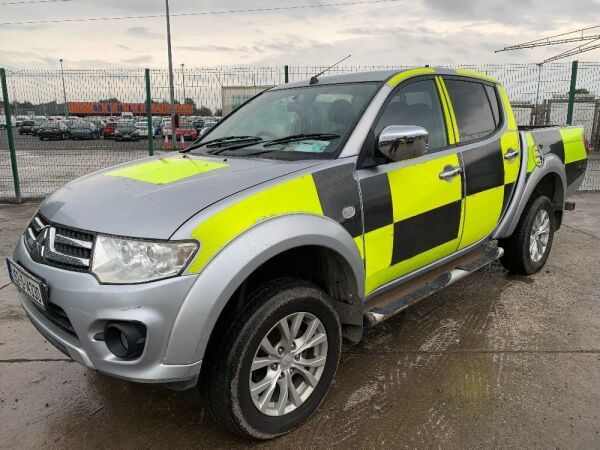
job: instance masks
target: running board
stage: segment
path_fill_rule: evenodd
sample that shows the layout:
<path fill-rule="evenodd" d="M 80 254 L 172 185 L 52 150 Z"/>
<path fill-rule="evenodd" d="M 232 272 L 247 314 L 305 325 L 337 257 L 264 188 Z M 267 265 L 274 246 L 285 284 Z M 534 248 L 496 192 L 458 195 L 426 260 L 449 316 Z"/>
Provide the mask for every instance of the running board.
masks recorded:
<path fill-rule="evenodd" d="M 365 328 L 369 328 L 382 322 L 394 316 L 409 307 L 440 290 L 453 284 L 498 259 L 505 253 L 501 247 L 492 247 L 487 249 L 478 251 L 452 263 L 447 269 L 436 276 L 428 274 L 419 279 L 408 282 L 395 289 L 382 294 L 368 301 L 365 305 L 365 311 L 363 315 L 363 324 Z"/>

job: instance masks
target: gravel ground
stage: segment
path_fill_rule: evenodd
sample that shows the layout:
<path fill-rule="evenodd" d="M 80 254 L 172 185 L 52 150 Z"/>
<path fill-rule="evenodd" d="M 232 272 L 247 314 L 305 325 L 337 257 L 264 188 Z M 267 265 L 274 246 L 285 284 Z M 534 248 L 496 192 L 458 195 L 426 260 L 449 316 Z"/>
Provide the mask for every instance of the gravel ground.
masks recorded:
<path fill-rule="evenodd" d="M 568 214 L 563 228 L 556 236 L 553 250 L 545 270 L 531 277 L 510 276 L 496 264 L 431 297 L 397 317 L 369 331 L 359 345 L 346 347 L 331 391 L 317 414 L 302 428 L 276 441 L 250 444 L 224 432 L 205 413 L 197 390 L 177 393 L 157 386 L 139 385 L 103 376 L 72 362 L 46 342 L 26 319 L 4 269 L 0 271 L 0 448 L 118 448 L 259 447 L 263 448 L 335 447 L 479 448 L 484 447 L 600 448 L 600 193 L 577 194 L 577 210 Z M 15 242 L 38 205 L 0 205 L 0 257 L 10 256 Z"/>

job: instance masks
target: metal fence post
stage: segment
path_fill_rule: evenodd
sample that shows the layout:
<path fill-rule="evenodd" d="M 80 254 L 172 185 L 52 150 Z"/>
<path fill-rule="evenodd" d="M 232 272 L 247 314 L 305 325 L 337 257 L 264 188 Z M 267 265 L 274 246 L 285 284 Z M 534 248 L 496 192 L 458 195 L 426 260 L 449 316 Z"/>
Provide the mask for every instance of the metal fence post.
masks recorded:
<path fill-rule="evenodd" d="M 6 72 L 4 68 L 0 68 L 0 82 L 2 86 L 3 106 L 6 119 L 6 128 L 11 164 L 15 195 L 16 200 L 19 204 L 22 201 L 20 187 L 20 183 L 16 155 L 14 137 L 12 125 L 12 116 L 8 92 L 6 76 Z"/>
<path fill-rule="evenodd" d="M 286 65 L 284 67 L 284 82 L 287 84 L 289 81 L 289 67 L 290 66 Z"/>
<path fill-rule="evenodd" d="M 570 87 L 568 103 L 567 118 L 567 125 L 572 125 L 573 119 L 573 114 L 575 98 L 576 86 L 577 82 L 578 62 L 576 59 L 572 64 L 571 82 Z"/>
<path fill-rule="evenodd" d="M 151 96 L 150 75 L 150 71 L 147 67 L 145 71 L 146 103 L 147 129 L 147 138 L 148 142 L 147 144 L 148 152 L 149 156 L 153 156 L 154 152 L 153 148 L 154 140 L 154 133 L 152 117 L 152 105 Z"/>

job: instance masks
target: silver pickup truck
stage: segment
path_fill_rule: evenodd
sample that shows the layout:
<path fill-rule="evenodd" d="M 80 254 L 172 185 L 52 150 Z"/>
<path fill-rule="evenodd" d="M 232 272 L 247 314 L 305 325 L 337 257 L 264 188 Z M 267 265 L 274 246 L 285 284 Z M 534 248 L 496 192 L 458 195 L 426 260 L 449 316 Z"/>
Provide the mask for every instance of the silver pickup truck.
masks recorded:
<path fill-rule="evenodd" d="M 20 239 L 8 267 L 26 313 L 42 335 L 61 351 L 84 366 L 123 379 L 184 389 L 199 385 L 208 408 L 226 428 L 260 439 L 277 437 L 303 424 L 324 400 L 337 368 L 343 339 L 357 343 L 365 330 L 499 258 L 508 271 L 532 275 L 544 266 L 565 210 L 575 206 L 566 199 L 580 187 L 586 168 L 588 151 L 581 127 L 518 128 L 505 91 L 496 80 L 467 71 L 427 68 L 404 71 L 383 71 L 317 78 L 272 88 L 245 103 L 184 151 L 120 165 L 87 175 L 61 188 L 43 202 Z"/>

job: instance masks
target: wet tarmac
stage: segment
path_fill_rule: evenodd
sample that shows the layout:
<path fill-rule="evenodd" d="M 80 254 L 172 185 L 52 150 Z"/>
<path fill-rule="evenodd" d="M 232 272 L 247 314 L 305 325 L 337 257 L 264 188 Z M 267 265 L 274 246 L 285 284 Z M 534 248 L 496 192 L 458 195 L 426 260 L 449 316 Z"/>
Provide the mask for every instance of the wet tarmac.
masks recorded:
<path fill-rule="evenodd" d="M 600 448 L 600 192 L 577 195 L 577 211 L 568 214 L 565 225 L 555 237 L 553 252 L 544 271 L 530 278 L 510 276 L 498 265 L 491 266 L 411 308 L 405 313 L 369 331 L 360 345 L 346 346 L 333 388 L 319 411 L 304 427 L 278 440 L 265 443 L 246 442 L 221 430 L 205 412 L 197 390 L 177 393 L 157 386 L 140 385 L 113 379 L 70 362 L 42 338 L 25 317 L 4 269 L 0 270 L 0 448 L 87 448 L 292 447 L 409 447 L 471 448 L 476 447 L 523 447 Z M 7 257 L 37 205 L 0 206 L 0 257 Z"/>

